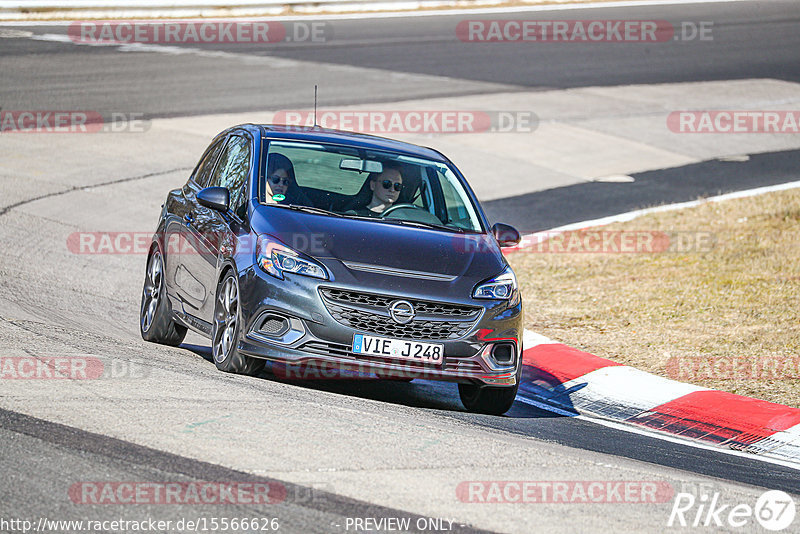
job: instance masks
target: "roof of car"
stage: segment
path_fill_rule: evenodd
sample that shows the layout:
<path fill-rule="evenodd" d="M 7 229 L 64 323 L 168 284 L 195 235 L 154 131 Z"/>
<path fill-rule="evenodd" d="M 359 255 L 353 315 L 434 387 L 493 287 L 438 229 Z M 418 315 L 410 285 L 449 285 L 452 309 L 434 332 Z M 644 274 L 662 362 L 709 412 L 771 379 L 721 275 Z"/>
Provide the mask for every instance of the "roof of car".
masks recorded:
<path fill-rule="evenodd" d="M 382 137 L 365 134 L 318 127 L 288 126 L 281 125 L 264 124 L 260 125 L 253 125 L 261 128 L 265 137 L 275 139 L 287 139 L 328 143 L 393 152 L 443 162 L 449 161 L 442 154 L 432 149 L 416 145 Z"/>

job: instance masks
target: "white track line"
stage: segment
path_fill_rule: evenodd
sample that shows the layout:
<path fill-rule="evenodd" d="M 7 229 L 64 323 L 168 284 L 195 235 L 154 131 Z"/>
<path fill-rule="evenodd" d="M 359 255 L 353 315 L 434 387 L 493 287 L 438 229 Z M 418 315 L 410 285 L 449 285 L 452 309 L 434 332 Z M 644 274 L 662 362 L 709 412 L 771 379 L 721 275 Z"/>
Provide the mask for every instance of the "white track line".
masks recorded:
<path fill-rule="evenodd" d="M 695 448 L 763 462 L 778 465 L 800 471 L 800 465 L 786 461 L 731 449 L 723 448 L 676 436 L 651 430 L 628 423 L 620 422 L 581 414 L 577 415 L 539 401 L 535 399 L 529 399 L 520 395 L 516 400 L 528 405 L 556 414 L 581 420 L 618 430 Z"/>
<path fill-rule="evenodd" d="M 549 239 L 563 232 L 579 230 L 621 222 L 627 222 L 647 214 L 671 211 L 693 207 L 709 203 L 755 196 L 767 193 L 800 188 L 800 181 L 786 183 L 733 192 L 697 200 L 664 205 L 650 208 L 641 209 L 596 219 L 569 224 L 543 231 L 525 235 L 521 239 L 522 246 L 518 247 L 520 249 L 537 244 L 541 241 Z"/>
<path fill-rule="evenodd" d="M 604 426 L 637 434 L 667 441 L 678 444 L 687 445 L 695 448 L 718 452 L 741 458 L 756 460 L 800 471 L 800 465 L 786 461 L 731 449 L 719 447 L 654 431 L 651 431 L 644 428 L 629 424 L 582 415 L 576 417 L 581 419 Z M 769 483 L 766 479 L 764 483 Z"/>

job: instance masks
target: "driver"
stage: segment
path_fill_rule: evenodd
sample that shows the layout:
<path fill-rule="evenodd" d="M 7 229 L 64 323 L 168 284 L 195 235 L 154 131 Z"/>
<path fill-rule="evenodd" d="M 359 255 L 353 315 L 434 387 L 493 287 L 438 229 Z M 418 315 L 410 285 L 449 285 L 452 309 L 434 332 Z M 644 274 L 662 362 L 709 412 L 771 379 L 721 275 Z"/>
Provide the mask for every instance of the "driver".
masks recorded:
<path fill-rule="evenodd" d="M 395 203 L 398 199 L 403 186 L 403 181 L 400 169 L 397 167 L 385 165 L 381 173 L 372 173 L 369 178 L 369 187 L 372 192 L 372 197 L 369 203 L 364 207 L 360 209 L 354 210 L 357 215 L 368 216 L 378 216 Z"/>

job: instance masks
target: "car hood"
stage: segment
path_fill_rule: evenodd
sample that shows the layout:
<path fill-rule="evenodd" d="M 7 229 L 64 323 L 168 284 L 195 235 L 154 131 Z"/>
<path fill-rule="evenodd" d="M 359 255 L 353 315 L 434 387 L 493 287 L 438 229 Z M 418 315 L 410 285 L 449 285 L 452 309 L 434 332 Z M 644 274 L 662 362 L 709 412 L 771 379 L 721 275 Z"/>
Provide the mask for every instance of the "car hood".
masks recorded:
<path fill-rule="evenodd" d="M 258 234 L 269 234 L 293 249 L 325 262 L 331 259 L 347 263 L 459 277 L 466 276 L 471 279 L 480 280 L 499 274 L 506 264 L 498 245 L 490 234 L 464 234 L 382 222 L 304 213 L 276 207 L 259 206 L 254 215 L 252 222 L 253 231 Z"/>

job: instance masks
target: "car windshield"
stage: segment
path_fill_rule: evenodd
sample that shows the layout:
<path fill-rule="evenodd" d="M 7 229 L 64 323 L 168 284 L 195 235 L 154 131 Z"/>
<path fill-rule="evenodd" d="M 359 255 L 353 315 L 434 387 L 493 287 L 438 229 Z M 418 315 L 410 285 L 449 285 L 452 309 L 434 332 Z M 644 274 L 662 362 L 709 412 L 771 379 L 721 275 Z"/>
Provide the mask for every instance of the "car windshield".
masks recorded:
<path fill-rule="evenodd" d="M 458 232 L 483 232 L 476 208 L 453 169 L 445 163 L 388 152 L 327 144 L 286 141 L 270 141 L 260 176 L 260 200 L 262 204 L 346 217 L 368 218 L 387 223 L 410 224 Z"/>

